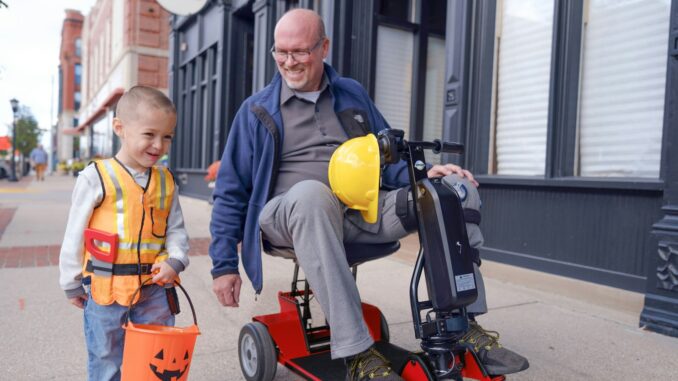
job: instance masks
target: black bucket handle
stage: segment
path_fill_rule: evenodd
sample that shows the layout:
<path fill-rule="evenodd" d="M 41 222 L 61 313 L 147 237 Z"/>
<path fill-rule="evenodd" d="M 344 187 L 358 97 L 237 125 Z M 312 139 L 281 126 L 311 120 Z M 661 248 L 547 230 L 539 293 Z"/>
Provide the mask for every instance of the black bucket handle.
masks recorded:
<path fill-rule="evenodd" d="M 191 308 L 194 323 L 197 327 L 197 319 L 195 309 L 190 297 L 187 292 L 181 284 L 177 282 L 174 282 L 174 287 L 178 286 L 186 297 Z M 131 301 L 135 299 L 137 294 L 141 291 L 142 287 L 145 286 L 148 281 L 152 280 L 152 278 L 148 278 L 146 281 L 142 282 L 138 288 L 137 288 L 132 296 Z M 125 315 L 125 321 L 124 326 L 126 327 L 130 319 L 131 312 L 132 308 L 136 303 L 130 303 L 127 313 Z"/>

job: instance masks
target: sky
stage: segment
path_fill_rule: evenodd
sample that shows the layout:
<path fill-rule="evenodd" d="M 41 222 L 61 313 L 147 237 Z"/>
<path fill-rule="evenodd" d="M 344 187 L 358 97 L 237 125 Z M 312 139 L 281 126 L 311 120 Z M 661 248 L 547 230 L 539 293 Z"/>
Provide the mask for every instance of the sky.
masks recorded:
<path fill-rule="evenodd" d="M 96 0 L 2 0 L 8 7 L 0 6 L 0 136 L 5 136 L 13 118 L 10 99 L 15 98 L 24 106 L 28 106 L 42 129 L 48 129 L 57 122 L 58 101 L 57 97 L 58 87 L 58 71 L 62 24 L 65 17 L 65 9 L 80 10 L 85 17 Z M 50 145 L 49 132 L 43 134 L 42 142 L 47 149 Z"/>

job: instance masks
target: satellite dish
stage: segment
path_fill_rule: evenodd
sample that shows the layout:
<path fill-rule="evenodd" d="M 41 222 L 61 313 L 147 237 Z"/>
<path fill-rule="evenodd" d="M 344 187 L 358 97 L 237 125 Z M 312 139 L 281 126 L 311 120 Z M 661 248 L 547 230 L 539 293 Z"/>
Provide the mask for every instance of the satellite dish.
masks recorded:
<path fill-rule="evenodd" d="M 171 13 L 182 16 L 188 16 L 196 13 L 200 11 L 206 4 L 207 0 L 157 0 L 161 7 Z"/>

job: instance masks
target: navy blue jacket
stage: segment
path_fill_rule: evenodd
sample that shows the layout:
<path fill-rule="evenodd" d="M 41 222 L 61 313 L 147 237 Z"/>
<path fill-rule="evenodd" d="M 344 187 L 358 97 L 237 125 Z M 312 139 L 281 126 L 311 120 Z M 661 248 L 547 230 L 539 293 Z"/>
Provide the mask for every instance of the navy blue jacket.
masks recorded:
<path fill-rule="evenodd" d="M 241 243 L 241 255 L 244 269 L 258 294 L 263 286 L 260 230 L 258 221 L 261 210 L 272 195 L 280 161 L 283 135 L 282 118 L 280 111 L 281 76 L 277 74 L 266 87 L 243 102 L 233 121 L 218 173 L 214 193 L 214 201 L 210 229 L 212 239 L 209 250 L 213 265 L 212 274 L 214 278 L 227 274 L 238 274 L 238 261 L 237 244 Z M 377 109 L 362 86 L 355 80 L 339 76 L 329 65 L 325 64 L 325 71 L 329 81 L 329 89 L 333 97 L 334 109 L 349 138 L 377 132 L 390 127 Z M 398 188 L 408 184 L 406 163 L 402 161 L 397 164 L 388 166 L 382 173 L 382 185 L 388 188 Z"/>

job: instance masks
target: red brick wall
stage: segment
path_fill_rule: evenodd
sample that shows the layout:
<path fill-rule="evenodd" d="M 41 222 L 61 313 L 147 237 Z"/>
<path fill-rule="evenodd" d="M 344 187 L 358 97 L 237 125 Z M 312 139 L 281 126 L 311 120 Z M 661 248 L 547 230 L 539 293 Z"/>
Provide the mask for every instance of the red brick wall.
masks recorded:
<path fill-rule="evenodd" d="M 170 30 L 169 19 L 170 14 L 158 5 L 155 0 L 128 0 L 126 4 L 126 24 L 124 30 L 126 46 L 136 46 L 167 51 L 169 46 L 169 34 Z M 138 84 L 166 89 L 168 85 L 168 61 L 167 57 L 161 57 L 144 54 L 139 54 Z"/>
<path fill-rule="evenodd" d="M 162 49 L 168 49 L 169 23 L 169 13 L 160 7 L 155 0 L 129 0 L 127 4 L 126 15 L 127 13 L 127 24 L 125 28 L 125 38 L 128 46 L 139 46 Z"/>
<path fill-rule="evenodd" d="M 91 98 L 100 87 L 103 82 L 106 81 L 106 76 L 111 67 L 112 54 L 111 49 L 112 42 L 111 23 L 116 20 L 112 20 L 113 6 L 113 0 L 98 0 L 88 15 L 88 19 L 86 25 L 87 29 L 87 76 L 88 94 Z M 117 20 L 119 22 L 125 22 L 122 20 Z M 107 40 L 107 29 L 109 34 Z"/>
<path fill-rule="evenodd" d="M 88 83 L 91 97 L 105 81 L 113 63 L 111 57 L 112 41 L 105 39 L 107 28 L 112 29 L 111 22 L 123 23 L 123 50 L 139 48 L 149 48 L 157 51 L 160 56 L 168 50 L 170 29 L 169 20 L 169 13 L 160 7 L 155 0 L 98 0 L 88 16 L 88 66 Z M 168 61 L 166 57 L 155 56 L 147 50 L 139 55 L 139 62 L 137 70 L 138 83 L 163 89 L 168 87 Z M 112 20 L 113 1 L 124 1 L 123 14 L 121 20 Z"/>
<path fill-rule="evenodd" d="M 138 80 L 138 84 L 164 89 L 168 88 L 168 59 L 165 57 L 159 57 L 144 55 L 139 54 Z"/>
<path fill-rule="evenodd" d="M 81 63 L 81 58 L 76 53 L 76 40 L 81 37 L 84 17 L 79 11 L 71 10 L 65 10 L 66 15 L 62 27 L 62 38 L 60 50 L 60 63 L 62 79 L 61 98 L 62 106 L 63 110 L 74 110 L 74 93 L 80 90 L 80 86 L 75 86 L 75 65 Z"/>

